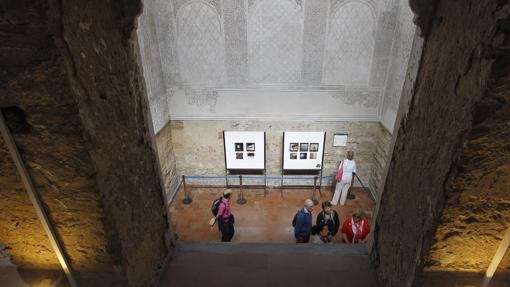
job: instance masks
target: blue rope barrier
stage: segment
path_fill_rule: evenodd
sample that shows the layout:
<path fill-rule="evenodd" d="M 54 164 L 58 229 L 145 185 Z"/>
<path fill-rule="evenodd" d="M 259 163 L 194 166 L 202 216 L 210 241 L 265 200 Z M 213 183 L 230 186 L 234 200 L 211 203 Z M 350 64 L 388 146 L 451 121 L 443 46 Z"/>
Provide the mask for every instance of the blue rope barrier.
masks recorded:
<path fill-rule="evenodd" d="M 239 178 L 239 176 L 185 176 L 186 179 L 217 179 L 234 178 Z"/>
<path fill-rule="evenodd" d="M 185 176 L 186 179 L 238 179 L 241 177 L 238 175 L 229 175 L 225 176 Z M 243 179 L 266 179 L 281 180 L 282 176 L 242 176 Z M 304 180 L 313 179 L 316 177 L 312 176 L 307 176 L 295 177 L 283 176 L 283 180 Z M 334 176 L 317 176 L 317 179 L 323 179 L 334 178 Z"/>

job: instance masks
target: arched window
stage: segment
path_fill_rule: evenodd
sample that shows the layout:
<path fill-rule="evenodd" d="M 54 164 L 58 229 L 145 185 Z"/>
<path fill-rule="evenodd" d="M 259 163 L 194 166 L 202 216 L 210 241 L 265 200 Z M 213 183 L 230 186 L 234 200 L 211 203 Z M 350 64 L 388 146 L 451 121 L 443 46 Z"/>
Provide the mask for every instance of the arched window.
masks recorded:
<path fill-rule="evenodd" d="M 303 19 L 303 12 L 300 6 L 295 1 L 287 0 L 263 0 L 255 4 L 249 14 L 248 23 L 248 49 L 249 77 L 252 82 L 261 83 L 295 83 L 301 80 L 302 39 Z"/>
<path fill-rule="evenodd" d="M 177 15 L 177 33 L 178 37 L 177 42 L 180 73 L 183 81 L 190 84 L 216 84 L 224 82 L 225 78 L 224 47 L 224 37 L 222 32 L 220 18 L 216 10 L 208 4 L 198 1 L 187 4 L 180 8 Z"/>
<path fill-rule="evenodd" d="M 368 85 L 370 77 L 371 66 L 375 40 L 375 24 L 373 12 L 366 4 L 359 2 L 349 2 L 343 5 L 330 17 L 326 43 L 326 51 L 324 61 L 324 67 L 323 83 L 329 85 Z"/>

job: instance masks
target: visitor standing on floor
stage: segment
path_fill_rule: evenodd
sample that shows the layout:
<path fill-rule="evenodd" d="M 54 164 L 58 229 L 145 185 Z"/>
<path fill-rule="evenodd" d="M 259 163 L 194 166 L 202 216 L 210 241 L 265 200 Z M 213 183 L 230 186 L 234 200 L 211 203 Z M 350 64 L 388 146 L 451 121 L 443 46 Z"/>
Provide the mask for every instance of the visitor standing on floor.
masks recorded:
<path fill-rule="evenodd" d="M 311 234 L 315 235 L 314 238 L 313 243 L 320 244 L 324 244 L 331 243 L 332 239 L 331 233 L 328 227 L 328 225 L 324 224 L 318 224 L 311 228 L 314 229 Z"/>
<path fill-rule="evenodd" d="M 332 237 L 336 235 L 339 229 L 340 223 L 340 219 L 338 214 L 334 209 L 333 211 L 332 205 L 329 201 L 325 201 L 323 202 L 322 203 L 322 210 L 317 216 L 316 221 L 316 225 L 320 226 L 321 225 L 326 225 L 328 226 L 329 234 Z"/>
<path fill-rule="evenodd" d="M 353 175 L 356 171 L 356 163 L 353 158 L 354 158 L 354 151 L 347 151 L 347 158 L 341 161 L 337 174 L 336 178 L 335 178 L 337 182 L 333 198 L 331 202 L 333 205 L 337 205 L 340 199 L 340 205 L 345 205 L 349 189 L 351 185 Z"/>
<path fill-rule="evenodd" d="M 294 235 L 296 239 L 296 243 L 308 243 L 310 239 L 311 230 L 312 226 L 312 217 L 313 201 L 310 199 L 306 199 L 304 203 L 304 207 L 298 211 L 294 218 L 293 222 L 294 230 Z"/>
<path fill-rule="evenodd" d="M 230 242 L 235 233 L 234 226 L 234 217 L 231 211 L 230 199 L 233 191 L 227 190 L 223 191 L 223 197 L 219 206 L 218 211 L 216 218 L 218 222 L 218 226 L 220 231 L 222 234 L 221 242 Z"/>
<path fill-rule="evenodd" d="M 341 232 L 344 243 L 354 244 L 361 243 L 366 243 L 370 229 L 368 221 L 364 216 L 361 210 L 358 209 L 353 212 L 352 216 L 346 219 L 343 224 Z"/>

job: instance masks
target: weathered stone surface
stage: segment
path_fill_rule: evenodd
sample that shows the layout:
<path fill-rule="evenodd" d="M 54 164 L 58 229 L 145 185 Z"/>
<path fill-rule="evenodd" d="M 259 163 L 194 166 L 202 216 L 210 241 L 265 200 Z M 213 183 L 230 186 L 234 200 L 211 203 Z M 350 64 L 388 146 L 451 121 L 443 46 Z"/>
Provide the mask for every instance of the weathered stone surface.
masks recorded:
<path fill-rule="evenodd" d="M 0 76 L 0 105 L 17 144 L 66 251 L 82 286 L 150 286 L 168 251 L 165 234 L 168 229 L 159 174 L 157 169 L 147 110 L 148 106 L 138 61 L 139 57 L 133 38 L 133 28 L 140 6 L 139 1 L 125 1 L 119 6 L 101 1 L 92 2 L 66 1 L 59 4 L 53 1 L 5 1 L 1 3 L 0 30 L 0 50 L 9 52 L 8 58 L 0 58 L 2 69 Z M 2 142 L 0 149 L 0 229 L 0 241 L 6 244 L 14 262 L 24 270 L 61 270 L 12 162 Z"/>
<path fill-rule="evenodd" d="M 82 276 L 90 272 L 110 272 L 112 281 L 104 279 L 106 284 L 112 284 L 115 280 L 115 252 L 109 252 L 109 245 L 106 239 L 99 193 L 94 181 L 94 167 L 87 152 L 86 145 L 82 135 L 83 130 L 68 81 L 65 67 L 51 39 L 49 28 L 53 20 L 46 17 L 50 8 L 43 0 L 31 4 L 7 6 L 7 18 L 2 21 L 4 29 L 9 32 L 8 38 L 18 37 L 22 43 L 22 37 L 31 38 L 34 33 L 39 41 L 30 40 L 27 45 L 34 55 L 31 61 L 4 69 L 4 80 L 0 89 L 0 101 L 8 125 L 11 130 L 23 158 L 29 169 L 48 211 L 50 217 L 55 225 L 78 276 Z M 14 262 L 24 269 L 38 269 L 61 270 L 60 265 L 24 188 L 10 156 L 2 140 L 1 182 L 2 202 L 2 213 L 0 240 L 6 244 Z M 12 54 L 13 57 L 24 58 L 26 54 Z M 1 42 L 12 46 L 13 42 Z"/>
<path fill-rule="evenodd" d="M 489 56 L 494 59 L 491 69 L 491 79 L 481 100 L 474 105 L 471 131 L 462 152 L 456 177 L 452 181 L 450 193 L 440 220 L 430 252 L 426 258 L 425 271 L 449 271 L 482 272 L 486 270 L 500 243 L 506 230 L 510 225 L 510 90 L 510 69 L 507 64 L 509 50 L 506 44 L 510 35 L 504 23 L 510 20 L 510 6 L 507 0 L 505 6 L 493 6 L 489 11 L 497 15 L 489 39 L 486 40 L 491 49 Z M 499 267 L 510 272 L 510 263 L 507 258 Z"/>
<path fill-rule="evenodd" d="M 502 29 L 509 11 L 508 1 L 472 1 L 460 3 L 441 0 L 425 43 L 415 91 L 408 111 L 399 111 L 405 115 L 399 129 L 374 230 L 374 247 L 372 254 L 382 286 L 410 286 L 421 283 L 414 280 L 423 263 L 422 257 L 428 253 L 438 222 L 441 222 L 436 238 L 447 241 L 434 244 L 447 261 L 430 262 L 439 269 L 448 266 L 458 270 L 462 264 L 471 270 L 481 268 L 487 261 L 478 259 L 473 262 L 469 259 L 446 254 L 457 249 L 452 243 L 470 246 L 470 240 L 480 243 L 470 250 L 479 249 L 474 255 L 489 257 L 494 244 L 501 235 L 502 225 L 508 225 L 508 188 L 502 189 L 498 186 L 508 186 L 507 175 L 508 150 L 504 147 L 509 138 L 503 130 L 508 131 L 508 98 L 504 79 L 508 74 L 505 69 L 506 58 L 497 46 L 503 38 L 498 30 Z M 439 220 L 448 195 L 450 199 L 441 221 Z M 479 221 L 491 221 L 482 228 Z M 489 96 L 492 92 L 502 93 L 496 97 Z M 433 251 L 430 258 L 437 258 Z M 489 193 L 482 192 L 489 189 Z"/>
<path fill-rule="evenodd" d="M 162 185 L 158 170 L 155 145 L 150 134 L 147 99 L 141 74 L 138 51 L 135 44 L 134 27 L 136 19 L 141 10 L 141 1 L 123 1 L 113 5 L 103 1 L 88 2 L 78 1 L 65 1 L 63 5 L 63 41 L 61 48 L 69 52 L 74 93 L 86 134 L 92 145 L 89 152 L 96 167 L 96 181 L 102 196 L 108 223 L 119 240 L 118 248 L 122 257 L 122 265 L 130 286 L 147 286 L 154 283 L 157 268 L 163 263 L 168 251 L 165 233 L 169 229 L 163 197 Z"/>
<path fill-rule="evenodd" d="M 172 135 L 171 126 L 172 125 L 168 124 L 156 135 L 159 160 L 161 167 L 165 189 L 166 200 L 169 201 L 178 184 L 180 179 L 177 173 L 176 164 L 176 159 L 173 150 Z"/>
<path fill-rule="evenodd" d="M 0 181 L 2 184 L 0 189 L 2 200 L 0 200 L 0 228 L 1 232 L 0 237 L 6 248 L 5 250 L 10 256 L 14 262 L 24 268 L 27 264 L 29 269 L 33 264 L 39 268 L 50 269 L 60 269 L 59 264 L 41 224 L 37 217 L 35 210 L 22 184 L 21 179 L 12 160 L 3 140 L 0 137 Z M 26 240 L 26 234 L 30 234 L 30 240 Z"/>
<path fill-rule="evenodd" d="M 384 178 L 384 173 L 388 159 L 390 144 L 392 137 L 388 130 L 381 125 L 380 128 L 375 130 L 376 135 L 375 138 L 375 149 L 373 153 L 373 161 L 371 173 L 369 183 L 370 187 L 374 190 L 374 195 L 375 193 L 379 199 L 382 192 L 385 176 Z"/>

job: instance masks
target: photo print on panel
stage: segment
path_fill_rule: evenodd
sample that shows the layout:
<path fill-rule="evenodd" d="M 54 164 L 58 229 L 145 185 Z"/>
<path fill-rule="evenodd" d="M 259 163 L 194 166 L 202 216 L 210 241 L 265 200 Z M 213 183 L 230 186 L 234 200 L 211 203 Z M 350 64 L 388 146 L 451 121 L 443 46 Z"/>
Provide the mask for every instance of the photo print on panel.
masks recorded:
<path fill-rule="evenodd" d="M 244 151 L 244 144 L 242 143 L 235 143 L 235 151 L 237 152 Z"/>
<path fill-rule="evenodd" d="M 293 159 L 297 159 L 297 153 L 290 153 L 290 159 L 292 160 Z"/>
<path fill-rule="evenodd" d="M 308 143 L 300 143 L 300 150 L 301 152 L 308 151 Z"/>
<path fill-rule="evenodd" d="M 310 154 L 310 159 L 317 159 L 317 153 L 313 152 L 311 153 Z"/>
<path fill-rule="evenodd" d="M 307 153 L 300 153 L 300 159 L 307 159 Z"/>
<path fill-rule="evenodd" d="M 299 144 L 297 143 L 290 143 L 290 149 L 288 150 L 293 151 L 298 151 L 298 148 Z"/>
<path fill-rule="evenodd" d="M 243 159 L 243 153 L 236 153 L 236 159 Z"/>
<path fill-rule="evenodd" d="M 255 151 L 255 143 L 246 143 L 246 151 Z"/>
<path fill-rule="evenodd" d="M 317 152 L 319 148 L 319 144 L 317 143 L 310 143 L 310 151 L 313 152 Z"/>
<path fill-rule="evenodd" d="M 251 152 L 248 152 L 247 154 L 247 158 L 250 159 L 254 159 L 255 157 L 255 153 Z"/>

